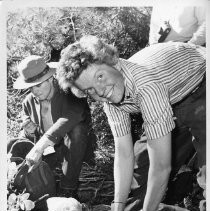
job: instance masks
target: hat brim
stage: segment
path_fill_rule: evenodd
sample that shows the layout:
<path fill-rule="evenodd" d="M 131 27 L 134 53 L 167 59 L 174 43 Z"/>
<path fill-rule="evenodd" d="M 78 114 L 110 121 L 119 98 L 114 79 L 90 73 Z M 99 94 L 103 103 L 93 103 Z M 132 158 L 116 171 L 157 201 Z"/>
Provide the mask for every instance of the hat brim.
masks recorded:
<path fill-rule="evenodd" d="M 43 82 L 48 79 L 56 73 L 56 69 L 58 65 L 58 62 L 50 62 L 52 63 L 47 63 L 47 64 L 49 67 L 49 71 L 45 75 L 33 82 L 25 82 L 25 81 L 22 77 L 16 78 L 18 79 L 14 82 L 13 87 L 15 89 L 27 89 L 31 87 L 35 86 Z"/>

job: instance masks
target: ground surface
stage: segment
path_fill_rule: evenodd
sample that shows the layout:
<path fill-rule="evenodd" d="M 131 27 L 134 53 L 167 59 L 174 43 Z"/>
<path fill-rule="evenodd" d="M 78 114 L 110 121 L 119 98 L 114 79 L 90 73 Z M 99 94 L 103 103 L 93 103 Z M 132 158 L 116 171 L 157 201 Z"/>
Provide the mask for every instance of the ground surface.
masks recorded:
<path fill-rule="evenodd" d="M 93 167 L 85 163 L 83 165 L 82 171 L 79 179 L 80 183 L 78 191 L 78 194 L 81 202 L 85 203 L 90 210 L 99 211 L 103 211 L 110 210 L 110 205 L 113 199 L 114 190 L 113 171 L 113 153 L 111 153 L 109 158 L 106 157 L 106 162 L 103 163 L 104 159 L 99 159 Z M 200 211 L 199 206 L 200 201 L 204 199 L 203 197 L 202 190 L 198 185 L 196 179 L 196 171 L 191 170 L 188 166 L 183 166 L 176 174 L 173 180 L 170 184 L 170 188 L 168 192 L 168 195 L 163 202 L 170 205 L 177 206 L 181 208 L 185 208 L 191 211 Z M 164 209 L 169 211 L 175 210 L 175 207 L 168 207 Z"/>

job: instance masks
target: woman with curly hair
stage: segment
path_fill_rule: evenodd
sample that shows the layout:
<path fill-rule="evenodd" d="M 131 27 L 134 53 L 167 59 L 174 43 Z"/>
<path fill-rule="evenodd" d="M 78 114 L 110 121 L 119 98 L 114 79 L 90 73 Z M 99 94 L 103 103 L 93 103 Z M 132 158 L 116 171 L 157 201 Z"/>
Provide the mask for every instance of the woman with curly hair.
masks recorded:
<path fill-rule="evenodd" d="M 75 82 L 74 81 L 78 78 L 82 71 L 95 64 L 105 64 L 108 66 L 113 66 L 117 64 L 118 60 L 118 53 L 116 48 L 110 45 L 106 44 L 97 38 L 93 36 L 86 36 L 81 39 L 80 42 L 77 42 L 72 45 L 70 45 L 61 52 L 61 58 L 59 67 L 59 71 L 57 71 L 57 76 L 59 79 L 59 84 L 64 90 L 69 87 L 72 87 L 70 84 Z M 79 92 L 77 93 L 84 94 L 91 93 L 91 89 L 87 90 L 84 90 L 84 93 Z M 76 91 L 75 86 L 73 86 L 73 91 Z M 116 70 L 116 74 L 119 74 L 119 71 Z M 105 100 L 107 99 L 102 99 Z"/>
<path fill-rule="evenodd" d="M 118 58 L 118 54 L 116 48 L 107 44 L 97 37 L 88 35 L 84 37 L 79 41 L 70 45 L 63 50 L 57 71 L 57 76 L 61 87 L 66 88 L 79 89 L 81 93 L 90 95 L 94 100 L 104 102 L 104 110 L 107 116 L 114 137 L 115 145 L 114 177 L 115 183 L 115 189 L 114 200 L 112 210 L 117 211 L 125 210 L 138 210 L 142 208 L 142 203 L 137 200 L 136 205 L 131 209 L 126 204 L 131 186 L 134 170 L 134 153 L 131 132 L 131 126 L 130 113 L 141 113 L 144 122 L 143 125 L 147 139 L 147 147 L 150 164 L 148 174 L 147 188 L 143 204 L 143 211 L 156 210 L 165 193 L 171 169 L 171 133 L 175 127 L 175 122 L 190 128 L 194 137 L 196 137 L 194 145 L 198 155 L 198 164 L 200 168 L 205 165 L 206 160 L 205 153 L 206 127 L 205 123 L 206 119 L 205 110 L 206 112 L 205 81 L 205 71 L 206 67 L 205 48 L 198 46 L 185 43 L 163 43 L 148 47 L 142 50 L 133 56 L 128 60 Z"/>

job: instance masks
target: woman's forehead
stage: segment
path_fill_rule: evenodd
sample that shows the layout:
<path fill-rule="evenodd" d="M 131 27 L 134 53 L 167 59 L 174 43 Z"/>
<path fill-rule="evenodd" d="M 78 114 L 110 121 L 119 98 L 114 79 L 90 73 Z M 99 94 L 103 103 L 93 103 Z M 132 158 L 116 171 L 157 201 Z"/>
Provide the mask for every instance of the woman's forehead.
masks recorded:
<path fill-rule="evenodd" d="M 89 66 L 87 69 L 83 70 L 81 74 L 79 76 L 75 81 L 74 84 L 78 86 L 85 87 L 82 89 L 90 88 L 88 87 L 94 83 L 94 79 L 97 72 L 97 68 L 94 67 L 96 66 Z"/>

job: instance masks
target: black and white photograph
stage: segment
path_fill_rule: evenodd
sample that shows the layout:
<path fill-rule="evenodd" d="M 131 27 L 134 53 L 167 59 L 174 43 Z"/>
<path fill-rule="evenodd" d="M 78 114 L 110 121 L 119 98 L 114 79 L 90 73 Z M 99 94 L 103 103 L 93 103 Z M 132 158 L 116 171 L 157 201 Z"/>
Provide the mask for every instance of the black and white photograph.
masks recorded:
<path fill-rule="evenodd" d="M 1 42 L 1 71 L 3 75 L 1 85 L 4 95 L 1 100 L 2 108 L 1 132 L 2 138 L 1 160 L 2 186 L 0 209 L 10 211 L 206 211 L 207 204 L 206 173 L 206 161 L 208 157 L 206 142 L 209 136 L 208 109 L 208 93 L 206 87 L 208 60 L 206 63 L 209 33 L 209 18 L 210 4 L 208 0 L 194 1 L 174 1 L 170 0 L 117 2 L 113 1 L 87 1 L 45 0 L 41 1 L 11 0 L 2 0 L 0 5 L 2 37 Z"/>

